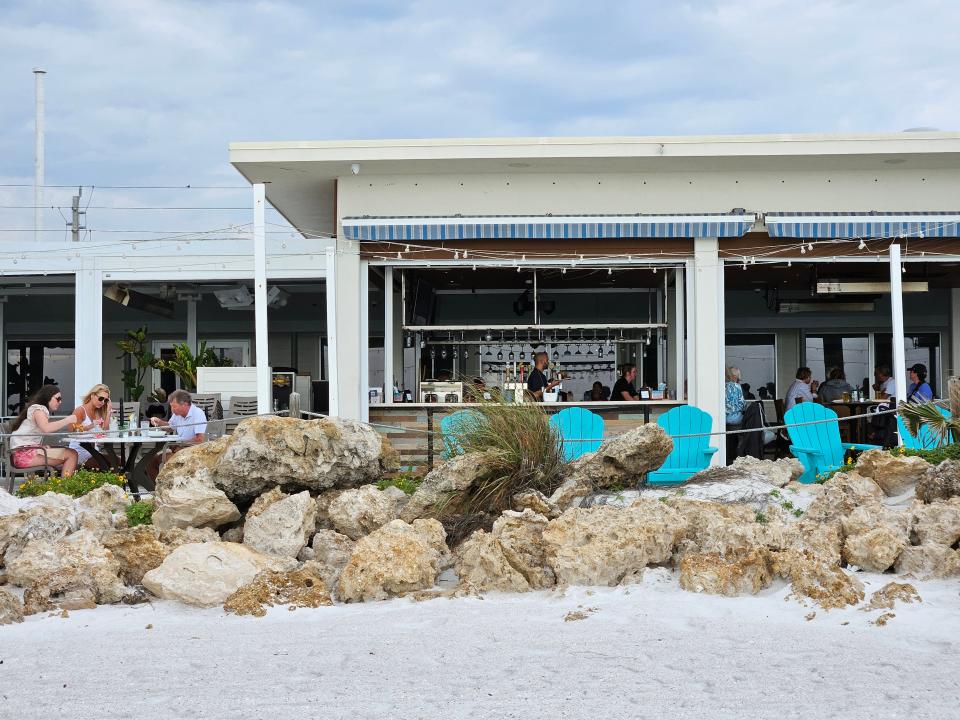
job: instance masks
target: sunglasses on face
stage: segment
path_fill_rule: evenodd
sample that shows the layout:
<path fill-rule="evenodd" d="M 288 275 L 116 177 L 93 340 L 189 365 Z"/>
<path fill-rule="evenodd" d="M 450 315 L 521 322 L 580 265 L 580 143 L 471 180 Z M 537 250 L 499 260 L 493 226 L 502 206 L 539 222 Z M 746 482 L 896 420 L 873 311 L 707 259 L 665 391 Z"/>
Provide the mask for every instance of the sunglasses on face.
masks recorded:
<path fill-rule="evenodd" d="M 62 396 L 58 395 L 53 397 L 52 400 L 59 402 L 63 401 L 62 400 Z"/>
<path fill-rule="evenodd" d="M 99 402 L 103 403 L 108 401 L 110 397 L 101 396 L 97 396 L 96 398 Z"/>

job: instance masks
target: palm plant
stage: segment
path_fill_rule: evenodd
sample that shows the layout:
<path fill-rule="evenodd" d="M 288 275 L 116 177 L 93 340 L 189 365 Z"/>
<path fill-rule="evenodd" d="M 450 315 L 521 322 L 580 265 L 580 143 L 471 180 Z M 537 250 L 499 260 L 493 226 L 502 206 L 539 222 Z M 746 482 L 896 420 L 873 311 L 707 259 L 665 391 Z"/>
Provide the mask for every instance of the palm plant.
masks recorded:
<path fill-rule="evenodd" d="M 195 356 L 185 342 L 174 346 L 174 357 L 167 359 L 159 359 L 155 361 L 155 365 L 158 369 L 174 372 L 180 379 L 184 389 L 195 391 L 197 386 L 197 367 L 230 367 L 234 363 L 228 358 L 220 358 L 212 348 L 208 348 L 205 341 L 202 341 Z"/>
<path fill-rule="evenodd" d="M 949 388 L 951 416 L 945 416 L 936 402 L 914 403 L 908 403 L 900 407 L 899 411 L 912 434 L 917 435 L 921 426 L 925 426 L 941 441 L 960 442 L 960 414 L 958 410 L 960 406 L 960 382 L 951 382 Z"/>

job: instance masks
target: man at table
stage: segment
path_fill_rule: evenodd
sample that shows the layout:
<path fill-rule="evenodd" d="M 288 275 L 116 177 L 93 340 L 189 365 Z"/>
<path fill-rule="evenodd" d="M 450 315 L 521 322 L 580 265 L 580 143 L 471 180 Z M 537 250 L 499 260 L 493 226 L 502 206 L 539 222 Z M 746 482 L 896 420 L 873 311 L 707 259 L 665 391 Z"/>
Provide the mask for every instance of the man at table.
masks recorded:
<path fill-rule="evenodd" d="M 637 372 L 636 366 L 632 364 L 624 364 L 621 369 L 621 376 L 615 384 L 611 392 L 610 401 L 635 401 L 639 400 L 639 396 L 635 387 L 634 382 L 636 378 Z"/>
<path fill-rule="evenodd" d="M 190 393 L 184 390 L 175 390 L 169 397 L 171 412 L 171 417 L 169 421 L 158 418 L 152 418 L 150 422 L 155 427 L 167 426 L 177 434 L 182 444 L 198 444 L 204 442 L 207 422 L 206 415 L 202 409 L 192 404 L 192 399 Z"/>
<path fill-rule="evenodd" d="M 527 383 L 527 390 L 533 397 L 537 401 L 542 401 L 544 392 L 549 392 L 561 382 L 560 380 L 548 381 L 544 372 L 549 362 L 547 352 L 541 352 L 536 353 L 534 360 L 534 367 L 531 371 Z"/>
<path fill-rule="evenodd" d="M 887 400 L 896 397 L 896 384 L 889 365 L 881 364 L 876 367 L 874 372 L 875 378 L 875 382 L 873 388 L 876 392 L 876 398 L 882 400 Z"/>
<path fill-rule="evenodd" d="M 784 410 L 790 410 L 798 402 L 813 402 L 815 398 L 818 387 L 818 382 L 812 379 L 812 373 L 809 367 L 798 367 L 795 380 L 789 387 L 785 396 L 785 401 Z"/>

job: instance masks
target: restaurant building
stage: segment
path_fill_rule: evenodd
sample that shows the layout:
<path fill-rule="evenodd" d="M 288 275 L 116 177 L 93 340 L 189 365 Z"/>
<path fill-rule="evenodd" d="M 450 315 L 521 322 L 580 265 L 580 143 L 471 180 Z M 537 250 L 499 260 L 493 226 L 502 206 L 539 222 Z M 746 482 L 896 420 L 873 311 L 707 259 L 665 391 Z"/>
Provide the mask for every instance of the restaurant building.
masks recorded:
<path fill-rule="evenodd" d="M 891 364 L 902 388 L 907 364 L 924 362 L 937 393 L 960 364 L 960 206 L 960 132 L 907 132 L 878 135 L 555 138 L 323 142 L 238 142 L 230 145 L 230 161 L 254 189 L 296 229 L 296 237 L 254 233 L 227 250 L 193 243 L 190 249 L 158 260 L 131 253 L 122 260 L 86 250 L 63 279 L 75 282 L 75 387 L 118 380 L 112 345 L 121 330 L 143 319 L 104 305 L 103 289 L 112 283 L 165 299 L 175 307 L 162 336 L 217 341 L 242 364 L 294 367 L 324 387 L 313 409 L 379 423 L 414 465 L 438 449 L 423 446 L 444 416 L 470 401 L 456 382 L 481 378 L 487 387 L 505 387 L 535 350 L 549 352 L 552 370 L 563 372 L 568 403 L 547 403 L 549 412 L 576 403 L 602 414 L 608 435 L 652 419 L 678 403 L 691 403 L 712 414 L 715 430 L 724 427 L 724 366 L 738 365 L 750 387 L 780 398 L 802 364 L 822 380 L 831 367 L 841 367 L 856 386 L 879 364 Z M 8 358 L 27 333 L 70 335 L 69 317 L 40 329 L 25 302 L 11 295 L 4 317 Z M 638 365 L 637 386 L 650 388 L 642 401 L 622 404 L 589 399 L 594 382 L 611 389 L 624 362 Z M 256 318 L 225 307 L 214 291 L 243 287 L 253 296 L 278 289 L 286 300 Z M 898 270 L 903 292 L 891 294 L 891 268 Z M 902 308 L 903 338 L 894 332 Z"/>

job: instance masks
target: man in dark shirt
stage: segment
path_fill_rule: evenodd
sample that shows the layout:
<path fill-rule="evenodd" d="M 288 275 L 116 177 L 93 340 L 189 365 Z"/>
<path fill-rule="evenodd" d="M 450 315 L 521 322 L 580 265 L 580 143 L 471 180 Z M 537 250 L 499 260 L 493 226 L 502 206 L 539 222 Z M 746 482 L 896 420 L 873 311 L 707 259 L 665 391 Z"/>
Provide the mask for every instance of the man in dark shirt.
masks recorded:
<path fill-rule="evenodd" d="M 544 392 L 549 391 L 562 381 L 556 380 L 548 382 L 546 376 L 543 371 L 548 365 L 548 356 L 546 352 L 540 352 L 535 355 L 534 361 L 535 365 L 531 371 L 527 383 L 527 389 L 536 401 L 542 401 Z"/>
<path fill-rule="evenodd" d="M 611 401 L 635 401 L 639 399 L 634 383 L 637 373 L 636 365 L 630 364 L 625 364 L 621 369 L 621 376 L 615 384 L 611 393 Z"/>

